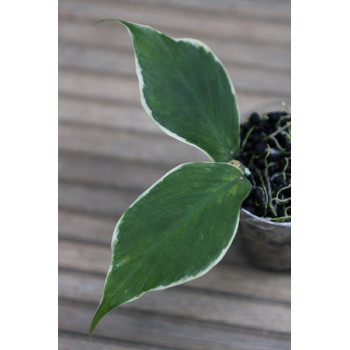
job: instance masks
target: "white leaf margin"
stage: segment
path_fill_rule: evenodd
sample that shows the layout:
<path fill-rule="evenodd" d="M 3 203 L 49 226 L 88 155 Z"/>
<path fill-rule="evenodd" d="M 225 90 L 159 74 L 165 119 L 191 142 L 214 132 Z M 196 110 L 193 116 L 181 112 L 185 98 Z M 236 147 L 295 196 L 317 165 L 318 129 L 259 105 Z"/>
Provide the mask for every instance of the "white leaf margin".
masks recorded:
<path fill-rule="evenodd" d="M 131 302 L 138 299 L 148 292 L 167 289 L 190 281 L 198 278 L 202 276 L 208 272 L 220 262 L 223 258 L 227 251 L 231 245 L 236 235 L 239 224 L 240 216 L 240 211 L 238 211 L 236 221 L 236 225 L 234 228 L 231 239 L 225 248 L 221 252 L 218 257 L 214 260 L 201 271 L 194 275 L 189 275 L 182 278 L 167 285 L 160 285 L 157 287 L 145 291 L 131 299 L 123 303 L 124 304 Z M 150 192 L 153 188 L 159 184 L 164 181 L 164 179 L 172 173 L 177 171 L 186 166 L 192 164 L 211 164 L 213 163 L 199 162 L 194 163 L 185 163 L 178 166 L 169 171 L 138 197 L 131 205 L 127 210 L 128 211 L 130 209 Z M 113 233 L 111 245 L 112 255 L 111 263 L 106 277 L 105 284 L 106 285 L 109 276 L 112 272 L 113 266 L 114 254 L 113 249 L 118 242 L 119 227 L 123 221 L 126 211 L 122 216 L 117 223 Z M 227 163 L 217 162 L 214 164 L 221 164 L 226 166 L 233 167 L 237 169 L 244 175 L 241 169 L 233 164 Z M 105 287 L 101 300 L 100 305 L 104 299 L 105 293 Z"/>
<path fill-rule="evenodd" d="M 136 72 L 139 83 L 139 90 L 141 103 L 146 113 L 159 128 L 168 135 L 186 144 L 193 146 L 206 154 L 211 161 L 215 161 L 207 152 L 195 144 L 187 140 L 158 123 L 153 116 L 151 108 L 147 104 L 143 92 L 145 85 L 142 73 L 142 69 L 138 61 L 136 52 L 134 47 L 135 64 Z M 183 42 L 188 43 L 198 49 L 203 48 L 205 52 L 211 54 L 216 62 L 221 65 L 225 73 L 231 89 L 231 92 L 235 100 L 235 104 L 236 114 L 238 118 L 237 124 L 239 125 L 239 119 L 240 117 L 238 104 L 235 89 L 228 73 L 226 69 L 221 61 L 211 49 L 204 43 L 198 40 L 190 38 L 170 38 L 178 42 Z M 167 35 L 152 27 L 140 24 L 130 22 L 133 25 L 146 28 L 154 31 L 161 35 Z M 129 23 L 125 21 L 117 20 L 121 23 L 126 27 L 129 34 L 134 42 L 134 36 L 132 32 L 125 23 Z"/>

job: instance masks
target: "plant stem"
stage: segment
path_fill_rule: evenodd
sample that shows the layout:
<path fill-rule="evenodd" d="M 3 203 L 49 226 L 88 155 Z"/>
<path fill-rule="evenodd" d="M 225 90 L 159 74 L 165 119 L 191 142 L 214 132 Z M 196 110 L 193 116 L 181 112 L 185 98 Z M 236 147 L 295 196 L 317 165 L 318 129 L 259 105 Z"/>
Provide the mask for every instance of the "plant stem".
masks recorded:
<path fill-rule="evenodd" d="M 245 146 L 250 135 L 254 129 L 255 127 L 255 125 L 253 125 L 248 131 L 245 136 L 243 142 L 242 140 L 241 152 L 243 152 Z"/>
<path fill-rule="evenodd" d="M 279 143 L 277 139 L 273 136 L 270 136 L 272 137 L 268 137 L 275 142 L 277 148 L 285 154 L 286 152 L 283 148 Z"/>
<path fill-rule="evenodd" d="M 287 190 L 287 189 L 291 188 L 291 184 L 288 185 L 282 188 L 277 192 L 276 197 L 278 198 L 280 194 L 283 190 Z"/>
<path fill-rule="evenodd" d="M 266 153 L 264 161 L 265 161 L 265 167 L 264 172 L 266 180 L 268 193 L 268 205 L 274 215 L 277 216 L 276 210 L 273 205 L 272 200 L 272 193 L 271 189 L 269 173 L 268 166 L 268 161 L 267 159 L 270 154 L 271 150 L 270 146 L 268 145 L 267 144 L 268 148 L 267 153 Z"/>
<path fill-rule="evenodd" d="M 287 129 L 290 123 L 288 123 L 282 127 L 277 129 L 276 131 L 269 135 L 268 135 L 261 140 L 263 141 L 267 141 L 268 139 L 273 137 L 277 135 L 286 129 Z"/>
<path fill-rule="evenodd" d="M 282 171 L 282 173 L 284 181 L 286 180 L 286 170 L 289 164 L 289 160 L 290 159 L 286 158 L 285 157 L 286 163 Z"/>

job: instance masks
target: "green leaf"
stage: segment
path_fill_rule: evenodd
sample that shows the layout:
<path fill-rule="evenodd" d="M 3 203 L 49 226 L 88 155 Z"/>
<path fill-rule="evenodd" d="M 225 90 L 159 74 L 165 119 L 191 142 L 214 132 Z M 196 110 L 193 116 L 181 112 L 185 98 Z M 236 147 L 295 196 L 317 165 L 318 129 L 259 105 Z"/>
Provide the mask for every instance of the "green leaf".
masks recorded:
<path fill-rule="evenodd" d="M 251 190 L 250 182 L 243 176 L 241 171 L 233 165 L 224 163 L 190 163 L 178 166 L 169 172 L 136 200 L 120 219 L 114 231 L 112 242 L 112 260 L 106 279 L 104 293 L 91 325 L 90 334 L 104 315 L 117 306 L 138 298 L 147 291 L 163 289 L 180 284 L 201 276 L 208 271 L 221 260 L 233 240 L 238 225 L 240 206 Z"/>
<path fill-rule="evenodd" d="M 169 135 L 199 148 L 215 161 L 220 162 L 227 162 L 237 157 L 239 153 L 239 113 L 233 86 L 222 64 L 209 47 L 199 41 L 192 39 L 174 39 L 150 27 L 124 21 L 119 21 L 127 27 L 132 37 L 135 51 L 136 67 L 139 83 L 142 104 L 149 116 Z"/>

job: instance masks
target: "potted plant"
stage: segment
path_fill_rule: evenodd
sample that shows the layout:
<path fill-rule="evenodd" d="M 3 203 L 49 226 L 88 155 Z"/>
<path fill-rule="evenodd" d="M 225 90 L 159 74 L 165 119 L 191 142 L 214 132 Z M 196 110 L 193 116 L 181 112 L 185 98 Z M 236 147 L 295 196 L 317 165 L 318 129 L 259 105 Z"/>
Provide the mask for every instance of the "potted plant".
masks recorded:
<path fill-rule="evenodd" d="M 250 140 L 258 129 L 254 131 L 242 124 L 242 143 L 240 136 L 241 130 L 240 117 L 234 88 L 221 62 L 205 44 L 193 39 L 173 39 L 150 27 L 120 20 L 112 19 L 125 25 L 133 40 L 137 74 L 139 81 L 141 102 L 147 113 L 157 125 L 169 135 L 198 148 L 207 154 L 213 162 L 206 162 L 181 164 L 166 174 L 139 197 L 121 217 L 113 233 L 111 265 L 107 274 L 103 295 L 90 327 L 90 335 L 103 316 L 115 307 L 138 298 L 146 292 L 168 288 L 202 276 L 222 259 L 234 239 L 238 226 L 242 204 L 253 211 L 263 205 L 264 213 L 270 215 L 263 204 L 255 205 L 257 187 L 265 188 L 254 177 L 259 155 L 269 167 L 269 156 L 274 153 L 268 139 L 257 140 L 268 144 L 258 155 L 252 147 L 251 171 L 245 164 L 248 148 L 256 143 Z M 265 117 L 273 119 L 268 115 L 254 121 L 261 127 Z M 249 194 L 252 190 L 254 201 L 250 209 Z M 284 200 L 285 196 L 274 192 L 278 199 Z M 266 150 L 270 155 L 262 155 Z M 265 199 L 271 201 L 270 196 Z"/>

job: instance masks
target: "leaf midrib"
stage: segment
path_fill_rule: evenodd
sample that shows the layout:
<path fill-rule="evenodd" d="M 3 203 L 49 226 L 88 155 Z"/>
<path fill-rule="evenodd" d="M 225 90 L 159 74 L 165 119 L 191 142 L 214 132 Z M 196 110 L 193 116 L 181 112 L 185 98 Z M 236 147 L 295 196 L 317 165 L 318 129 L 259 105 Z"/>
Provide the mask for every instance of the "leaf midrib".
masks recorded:
<path fill-rule="evenodd" d="M 168 233 L 165 236 L 162 240 L 158 242 L 156 246 L 150 251 L 146 260 L 150 260 L 156 251 L 159 250 L 162 245 L 168 240 L 170 236 L 189 221 L 194 215 L 208 204 L 214 197 L 218 195 L 229 187 L 233 186 L 241 180 L 238 178 L 221 188 L 217 191 L 211 194 L 202 204 L 189 214 L 184 217 L 180 224 L 175 227 Z M 140 262 L 137 266 L 128 276 L 119 286 L 124 286 L 140 269 L 144 262 Z M 148 291 L 143 289 L 141 293 Z M 111 260 L 114 261 L 114 256 Z M 147 280 L 145 284 L 149 281 Z M 113 272 L 113 267 L 112 270 Z M 152 271 L 153 272 L 154 268 Z M 155 288 L 157 287 L 152 287 Z"/>

